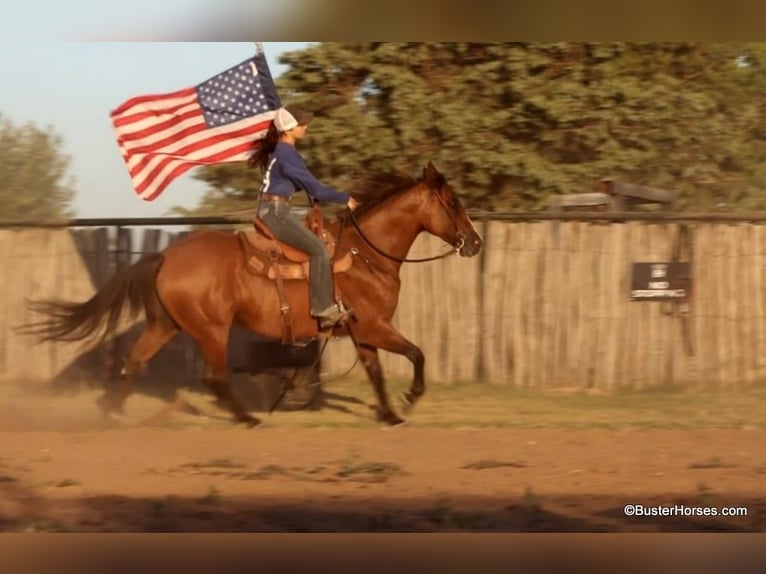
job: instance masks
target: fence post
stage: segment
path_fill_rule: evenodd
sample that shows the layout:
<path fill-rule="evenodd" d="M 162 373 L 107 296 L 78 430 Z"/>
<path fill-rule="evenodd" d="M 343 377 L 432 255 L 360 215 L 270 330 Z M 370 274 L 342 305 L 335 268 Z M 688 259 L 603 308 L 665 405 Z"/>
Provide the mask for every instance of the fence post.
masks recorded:
<path fill-rule="evenodd" d="M 116 234 L 114 256 L 114 274 L 118 274 L 122 270 L 131 265 L 132 251 L 132 236 L 131 229 L 118 226 L 116 226 Z M 112 377 L 119 377 L 123 364 L 123 356 L 125 347 L 127 342 L 125 334 L 116 334 L 112 341 L 109 352 L 111 357 Z"/>

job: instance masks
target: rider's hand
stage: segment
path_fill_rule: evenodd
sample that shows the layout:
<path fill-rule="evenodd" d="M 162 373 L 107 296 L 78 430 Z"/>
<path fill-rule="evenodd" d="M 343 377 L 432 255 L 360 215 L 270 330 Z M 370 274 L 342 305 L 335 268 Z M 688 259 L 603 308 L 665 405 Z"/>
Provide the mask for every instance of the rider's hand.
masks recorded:
<path fill-rule="evenodd" d="M 358 206 L 358 202 L 352 197 L 350 197 L 346 205 L 347 205 L 348 209 L 352 211 L 356 209 Z"/>

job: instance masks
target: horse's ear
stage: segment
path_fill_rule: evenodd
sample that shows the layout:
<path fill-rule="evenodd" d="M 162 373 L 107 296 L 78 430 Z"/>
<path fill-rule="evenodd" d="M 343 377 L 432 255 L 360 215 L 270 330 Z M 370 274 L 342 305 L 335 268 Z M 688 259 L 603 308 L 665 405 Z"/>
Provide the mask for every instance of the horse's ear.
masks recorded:
<path fill-rule="evenodd" d="M 423 170 L 423 177 L 430 187 L 438 187 L 441 183 L 441 175 L 430 160 L 429 163 Z"/>

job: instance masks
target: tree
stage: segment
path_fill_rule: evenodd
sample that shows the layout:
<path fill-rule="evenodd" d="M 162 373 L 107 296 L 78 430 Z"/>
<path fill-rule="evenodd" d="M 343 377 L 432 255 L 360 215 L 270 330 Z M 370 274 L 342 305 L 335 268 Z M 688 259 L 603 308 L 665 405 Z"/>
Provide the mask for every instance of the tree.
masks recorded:
<path fill-rule="evenodd" d="M 0 217 L 7 219 L 23 219 L 65 217 L 72 215 L 69 205 L 74 195 L 72 178 L 65 180 L 70 158 L 61 153 L 62 139 L 50 129 L 43 130 L 29 123 L 16 127 L 8 120 L 0 116 Z"/>
<path fill-rule="evenodd" d="M 766 69 L 766 48 L 763 44 L 640 43 L 322 43 L 280 58 L 289 67 L 277 84 L 284 102 L 303 104 L 317 113 L 307 140 L 300 145 L 317 177 L 339 188 L 353 192 L 355 180 L 371 172 L 396 170 L 414 174 L 430 160 L 444 172 L 468 205 L 489 210 L 542 208 L 554 194 L 594 191 L 599 180 L 605 177 L 677 190 L 680 195 L 676 208 L 712 209 L 765 208 L 766 157 Z M 212 184 L 212 195 L 254 201 L 261 175 L 224 166 L 199 169 L 197 177 Z"/>

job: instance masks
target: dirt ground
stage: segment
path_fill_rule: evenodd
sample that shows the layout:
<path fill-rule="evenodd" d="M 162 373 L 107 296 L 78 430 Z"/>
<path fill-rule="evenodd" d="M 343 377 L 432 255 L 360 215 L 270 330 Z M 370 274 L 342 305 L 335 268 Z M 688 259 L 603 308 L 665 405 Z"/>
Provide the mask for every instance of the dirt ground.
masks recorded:
<path fill-rule="evenodd" d="M 418 427 L 417 416 L 401 427 L 383 428 L 371 422 L 360 427 L 324 423 L 327 412 L 308 414 L 276 413 L 254 430 L 233 426 L 222 416 L 201 417 L 163 409 L 166 403 L 153 399 L 131 398 L 129 413 L 120 421 L 104 424 L 89 397 L 0 402 L 0 530 L 20 532 L 467 532 L 707 532 L 765 532 L 766 431 L 729 429 L 679 430 L 650 429 L 594 430 Z M 672 508 L 676 515 L 626 516 L 626 504 Z M 745 507 L 745 516 L 721 516 L 724 507 Z M 697 509 L 716 509 L 718 516 L 690 516 Z"/>

